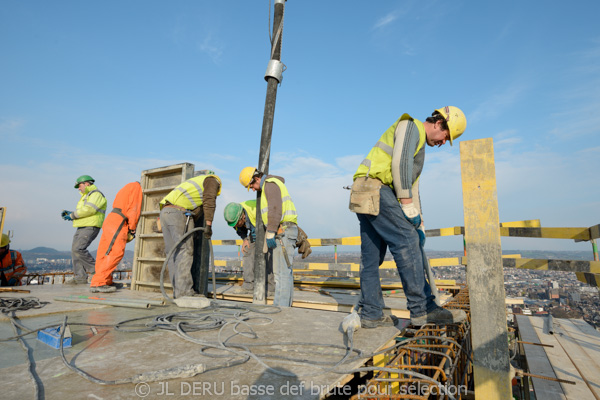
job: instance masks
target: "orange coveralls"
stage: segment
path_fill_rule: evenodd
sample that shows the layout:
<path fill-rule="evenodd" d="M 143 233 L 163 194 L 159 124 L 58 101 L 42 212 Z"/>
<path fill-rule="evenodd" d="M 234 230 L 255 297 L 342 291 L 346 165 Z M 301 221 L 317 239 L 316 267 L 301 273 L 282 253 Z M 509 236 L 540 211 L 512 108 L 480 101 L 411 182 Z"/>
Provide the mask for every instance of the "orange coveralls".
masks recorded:
<path fill-rule="evenodd" d="M 141 211 L 142 195 L 142 190 L 139 182 L 133 182 L 124 186 L 117 194 L 113 203 L 113 209 L 104 220 L 102 227 L 102 232 L 96 258 L 95 271 L 90 286 L 92 287 L 112 284 L 112 273 L 123 258 L 128 235 L 128 231 L 135 231 L 137 226 Z"/>

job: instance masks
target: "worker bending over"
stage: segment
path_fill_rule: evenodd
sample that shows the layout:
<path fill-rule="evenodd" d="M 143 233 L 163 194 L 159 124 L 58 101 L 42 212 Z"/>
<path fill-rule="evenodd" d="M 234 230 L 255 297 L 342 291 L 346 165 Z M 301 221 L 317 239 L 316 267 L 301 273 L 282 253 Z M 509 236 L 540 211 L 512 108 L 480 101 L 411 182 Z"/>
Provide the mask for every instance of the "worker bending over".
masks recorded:
<path fill-rule="evenodd" d="M 95 270 L 95 260 L 87 249 L 98 234 L 104 221 L 107 204 L 107 200 L 94 184 L 95 180 L 90 175 L 82 175 L 76 181 L 74 188 L 80 191 L 81 197 L 74 212 L 63 210 L 61 215 L 64 220 L 73 221 L 73 227 L 77 228 L 73 238 L 72 249 L 72 260 L 74 276 L 73 280 L 66 283 L 69 284 L 88 284 L 87 274 L 93 274 Z"/>
<path fill-rule="evenodd" d="M 243 257 L 242 261 L 243 273 L 243 282 L 242 287 L 232 292 L 244 294 L 249 294 L 254 292 L 254 263 L 255 251 L 256 233 L 255 229 L 256 225 L 256 200 L 249 200 L 241 203 L 232 202 L 227 205 L 224 210 L 224 217 L 228 225 L 233 228 L 239 236 L 243 239 L 242 250 Z M 268 293 L 274 293 L 275 284 L 272 269 L 272 263 L 265 259 L 268 279 Z"/>
<path fill-rule="evenodd" d="M 10 249 L 10 237 L 6 234 L 2 234 L 0 242 L 0 286 L 21 286 L 21 280 L 26 273 L 27 269 L 24 263 L 21 253 Z"/>
<path fill-rule="evenodd" d="M 292 303 L 294 286 L 292 264 L 295 246 L 298 235 L 297 218 L 297 212 L 291 197 L 286 187 L 284 178 L 270 175 L 265 175 L 253 167 L 246 167 L 241 172 L 239 178 L 242 185 L 247 188 L 260 193 L 260 202 L 262 223 L 266 226 L 266 247 L 272 251 L 272 259 L 275 278 L 275 292 L 273 305 L 284 307 L 290 307 Z"/>
<path fill-rule="evenodd" d="M 160 217 L 165 245 L 165 251 L 167 255 L 182 239 L 186 232 L 197 227 L 204 227 L 204 232 L 198 232 L 185 240 L 174 252 L 172 258 L 168 260 L 169 275 L 173 289 L 174 298 L 178 298 L 197 294 L 206 295 L 208 288 L 208 279 L 209 241 L 212 235 L 212 224 L 216 207 L 216 199 L 221 191 L 221 179 L 211 171 L 205 170 L 196 172 L 196 176 L 183 182 L 160 201 Z"/>
<path fill-rule="evenodd" d="M 460 109 L 451 106 L 435 110 L 423 123 L 405 113 L 383 134 L 355 172 L 349 208 L 356 213 L 360 224 L 362 265 L 360 271 L 361 301 L 361 325 L 365 328 L 396 325 L 396 317 L 383 315 L 384 304 L 379 275 L 379 267 L 383 262 L 388 246 L 395 261 L 407 300 L 412 325 L 419 326 L 429 323 L 442 324 L 460 322 L 467 318 L 463 310 L 444 310 L 436 304 L 425 274 L 424 257 L 425 230 L 422 221 L 418 184 L 425 158 L 425 146 L 441 146 L 458 138 L 466 129 L 466 118 Z"/>
<path fill-rule="evenodd" d="M 104 221 L 95 265 L 95 273 L 91 280 L 90 289 L 91 293 L 100 292 L 107 293 L 116 291 L 116 289 L 122 285 L 113 283 L 112 274 L 124 256 L 126 244 L 134 238 L 137 225 L 141 213 L 142 193 L 142 189 L 139 182 L 132 182 L 124 186 L 117 194 L 113 203 L 113 208 Z"/>

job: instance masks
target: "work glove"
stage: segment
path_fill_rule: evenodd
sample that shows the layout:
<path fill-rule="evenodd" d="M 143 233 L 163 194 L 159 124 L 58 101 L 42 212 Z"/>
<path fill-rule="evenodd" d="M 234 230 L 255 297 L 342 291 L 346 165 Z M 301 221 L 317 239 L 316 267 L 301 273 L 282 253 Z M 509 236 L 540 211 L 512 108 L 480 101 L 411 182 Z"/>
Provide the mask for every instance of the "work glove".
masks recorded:
<path fill-rule="evenodd" d="M 129 230 L 128 232 L 127 239 L 127 243 L 131 242 L 135 237 L 135 230 Z"/>
<path fill-rule="evenodd" d="M 62 218 L 67 221 L 71 221 L 73 220 L 72 216 L 72 212 L 66 210 L 62 210 L 64 211 L 61 214 Z"/>
<path fill-rule="evenodd" d="M 266 240 L 267 246 L 269 249 L 273 249 L 277 247 L 277 244 L 275 238 L 275 232 L 269 231 L 267 231 L 266 236 Z"/>
<path fill-rule="evenodd" d="M 256 242 L 256 231 L 254 227 L 253 226 L 250 230 L 250 234 L 252 241 L 252 242 Z"/>
<path fill-rule="evenodd" d="M 421 217 L 419 212 L 413 202 L 408 204 L 401 204 L 402 210 L 404 213 L 405 217 L 414 227 L 418 229 L 422 222 Z"/>
<path fill-rule="evenodd" d="M 423 249 L 426 241 L 426 237 L 424 225 L 422 224 L 417 230 L 419 237 L 420 247 Z"/>
<path fill-rule="evenodd" d="M 207 239 L 211 239 L 212 235 L 212 225 L 207 225 L 204 230 L 204 238 Z"/>

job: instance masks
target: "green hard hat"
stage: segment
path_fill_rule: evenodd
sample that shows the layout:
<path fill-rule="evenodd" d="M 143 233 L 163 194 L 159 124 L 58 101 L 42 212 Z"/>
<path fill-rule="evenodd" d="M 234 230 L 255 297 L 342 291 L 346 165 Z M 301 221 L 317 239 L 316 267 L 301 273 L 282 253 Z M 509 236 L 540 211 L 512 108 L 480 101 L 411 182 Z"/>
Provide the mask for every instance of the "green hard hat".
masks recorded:
<path fill-rule="evenodd" d="M 92 183 L 96 182 L 95 181 L 91 176 L 87 175 L 83 175 L 79 177 L 78 177 L 74 186 L 75 189 L 77 189 L 80 183 L 86 182 L 89 181 Z"/>
<path fill-rule="evenodd" d="M 224 212 L 224 217 L 228 225 L 232 227 L 236 225 L 242 213 L 243 208 L 240 203 L 231 202 L 225 207 Z"/>

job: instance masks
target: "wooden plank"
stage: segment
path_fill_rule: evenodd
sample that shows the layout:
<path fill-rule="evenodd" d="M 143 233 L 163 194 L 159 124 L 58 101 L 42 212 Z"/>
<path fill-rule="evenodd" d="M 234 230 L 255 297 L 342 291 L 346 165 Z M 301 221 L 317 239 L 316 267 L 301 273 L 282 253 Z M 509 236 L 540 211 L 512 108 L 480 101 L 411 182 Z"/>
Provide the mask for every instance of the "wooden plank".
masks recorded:
<path fill-rule="evenodd" d="M 600 398 L 600 333 L 580 330 L 581 324 L 576 325 L 570 319 L 555 319 L 556 323 L 555 333 L 556 337 L 582 378 L 586 381 L 586 385 L 593 396 L 592 398 L 596 399 Z M 585 399 L 579 396 L 579 392 L 573 398 L 580 400 Z M 565 392 L 568 393 L 571 388 L 565 388 Z"/>
<path fill-rule="evenodd" d="M 576 382 L 576 385 L 566 384 L 560 384 L 563 392 L 567 399 L 578 400 L 595 400 L 595 398 L 589 389 L 575 366 L 569 357 L 570 350 L 567 350 L 562 346 L 561 335 L 556 333 L 560 326 L 560 319 L 554 319 L 554 328 L 555 334 L 543 334 L 544 319 L 539 317 L 528 317 L 537 334 L 541 343 L 554 346 L 552 347 L 543 347 L 552 366 L 557 378 Z"/>
<path fill-rule="evenodd" d="M 460 146 L 466 250 L 470 261 L 467 270 L 467 282 L 469 286 L 475 391 L 475 397 L 483 399 L 506 399 L 512 396 L 506 319 L 504 279 L 502 267 L 501 248 L 493 143 L 491 138 L 460 142 Z"/>
<path fill-rule="evenodd" d="M 528 367 L 529 373 L 553 378 L 557 378 L 552 365 L 543 347 L 534 345 L 523 344 Z M 567 399 L 559 382 L 536 378 L 531 378 L 537 399 L 564 400 Z M 519 332 L 520 337 L 522 341 L 534 343 L 541 343 L 537 333 L 530 320 L 532 318 L 542 319 L 537 317 L 530 317 L 522 315 L 516 315 Z"/>
<path fill-rule="evenodd" d="M 6 211 L 5 207 L 0 207 L 0 235 L 4 232 L 3 230 L 5 218 Z"/>

